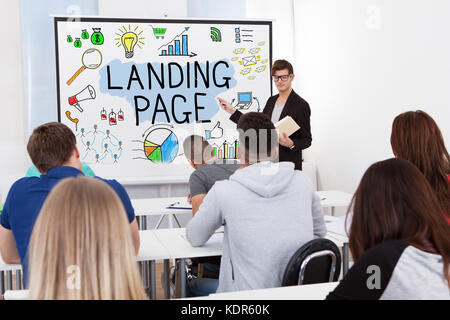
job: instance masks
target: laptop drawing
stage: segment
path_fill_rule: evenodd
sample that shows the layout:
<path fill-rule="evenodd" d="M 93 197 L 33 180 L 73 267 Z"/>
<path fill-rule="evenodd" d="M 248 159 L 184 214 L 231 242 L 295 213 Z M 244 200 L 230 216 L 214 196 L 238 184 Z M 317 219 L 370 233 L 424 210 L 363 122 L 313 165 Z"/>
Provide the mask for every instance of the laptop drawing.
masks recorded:
<path fill-rule="evenodd" d="M 252 92 L 238 92 L 237 94 L 238 98 L 238 102 L 236 106 L 236 108 L 237 108 L 245 110 L 249 109 L 249 108 L 252 104 Z"/>

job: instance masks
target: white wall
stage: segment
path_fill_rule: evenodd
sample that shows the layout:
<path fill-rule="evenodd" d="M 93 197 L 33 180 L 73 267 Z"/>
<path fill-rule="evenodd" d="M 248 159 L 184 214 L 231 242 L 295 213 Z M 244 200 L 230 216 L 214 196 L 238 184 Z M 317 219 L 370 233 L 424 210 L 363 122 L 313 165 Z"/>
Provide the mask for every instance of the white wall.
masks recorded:
<path fill-rule="evenodd" d="M 10 185 L 19 175 L 28 165 L 28 158 L 25 148 L 26 133 L 25 122 L 25 107 L 24 96 L 21 31 L 20 6 L 20 2 L 16 0 L 2 0 L 2 7 L 0 11 L 0 26 L 1 30 L 7 30 L 7 44 L 3 43 L 2 50 L 0 50 L 0 70 L 2 70 L 0 78 L 0 197 L 4 200 Z"/>
<path fill-rule="evenodd" d="M 247 18 L 256 19 L 273 19 L 273 38 L 272 42 L 273 54 L 272 61 L 279 59 L 285 59 L 292 62 L 294 61 L 294 47 L 295 36 L 294 31 L 293 0 L 279 0 L 275 1 L 271 0 L 246 0 L 246 14 Z M 277 93 L 275 85 L 273 87 L 275 95 Z"/>
<path fill-rule="evenodd" d="M 393 156 L 389 142 L 392 122 L 395 116 L 405 111 L 421 109 L 429 113 L 436 121 L 441 129 L 448 150 L 450 146 L 450 105 L 449 101 L 450 83 L 450 44 L 448 31 L 450 27 L 450 1 L 442 0 L 338 0 L 295 0 L 295 13 L 296 54 L 295 65 L 297 69 L 297 90 L 310 103 L 312 111 L 311 121 L 313 140 L 312 146 L 305 152 L 305 160 L 315 162 L 318 168 L 318 188 L 324 190 L 338 189 L 343 191 L 354 192 L 365 170 L 373 163 Z"/>
<path fill-rule="evenodd" d="M 0 80 L 0 143 L 16 144 L 25 142 L 25 114 L 24 93 L 23 78 L 21 28 L 20 9 L 20 2 L 16 0 L 2 0 L 2 8 L 0 11 L 0 29 L 5 31 L 8 30 L 7 42 L 3 42 L 2 49 L 0 52 L 0 69 L 2 70 Z M 2 151 L 2 157 L 5 156 Z"/>
<path fill-rule="evenodd" d="M 186 17 L 187 9 L 187 0 L 173 0 L 167 1 L 145 0 L 98 0 L 99 6 L 99 16 L 120 17 L 153 18 L 181 18 Z"/>

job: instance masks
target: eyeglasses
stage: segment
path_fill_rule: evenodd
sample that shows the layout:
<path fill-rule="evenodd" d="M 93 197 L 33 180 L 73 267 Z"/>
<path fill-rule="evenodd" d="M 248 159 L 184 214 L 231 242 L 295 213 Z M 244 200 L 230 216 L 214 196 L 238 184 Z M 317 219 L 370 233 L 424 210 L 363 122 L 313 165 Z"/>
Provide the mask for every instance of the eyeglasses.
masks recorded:
<path fill-rule="evenodd" d="M 291 74 L 287 75 L 273 76 L 272 77 L 274 82 L 278 82 L 276 81 L 281 80 L 283 82 L 287 81 L 291 76 Z"/>

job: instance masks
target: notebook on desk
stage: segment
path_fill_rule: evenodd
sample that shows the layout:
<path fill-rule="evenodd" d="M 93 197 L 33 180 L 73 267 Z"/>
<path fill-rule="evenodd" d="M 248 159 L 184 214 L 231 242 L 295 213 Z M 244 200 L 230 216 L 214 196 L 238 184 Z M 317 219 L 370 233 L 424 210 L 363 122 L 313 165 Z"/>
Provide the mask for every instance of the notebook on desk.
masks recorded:
<path fill-rule="evenodd" d="M 170 204 L 165 208 L 168 209 L 174 209 L 191 210 L 192 208 L 192 204 L 188 203 L 185 199 L 184 201 L 180 201 Z"/>

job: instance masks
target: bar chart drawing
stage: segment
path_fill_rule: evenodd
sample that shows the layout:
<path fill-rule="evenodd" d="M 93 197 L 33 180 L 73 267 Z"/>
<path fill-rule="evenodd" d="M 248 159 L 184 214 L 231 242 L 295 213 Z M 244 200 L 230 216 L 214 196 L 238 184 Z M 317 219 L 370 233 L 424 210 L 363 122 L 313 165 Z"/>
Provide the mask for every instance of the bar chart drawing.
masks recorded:
<path fill-rule="evenodd" d="M 232 143 L 228 143 L 226 140 L 219 146 L 215 144 L 212 145 L 213 152 L 213 156 L 217 158 L 218 159 L 237 159 L 238 141 L 236 140 Z"/>
<path fill-rule="evenodd" d="M 189 40 L 188 35 L 184 34 L 188 29 L 189 28 L 185 28 L 185 30 L 174 38 L 173 40 L 166 44 L 160 47 L 158 50 L 161 50 L 159 55 L 162 56 L 185 56 L 192 57 L 198 55 L 192 52 L 189 52 L 189 43 L 188 45 Z"/>

